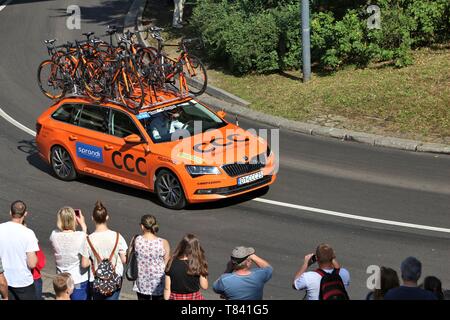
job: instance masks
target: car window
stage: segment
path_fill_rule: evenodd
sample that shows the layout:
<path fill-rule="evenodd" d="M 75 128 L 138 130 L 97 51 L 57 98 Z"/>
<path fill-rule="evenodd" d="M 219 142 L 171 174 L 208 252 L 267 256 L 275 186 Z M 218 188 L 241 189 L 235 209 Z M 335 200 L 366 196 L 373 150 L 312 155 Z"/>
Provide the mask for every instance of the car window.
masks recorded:
<path fill-rule="evenodd" d="M 131 118 L 126 114 L 122 112 L 116 110 L 112 110 L 111 121 L 111 134 L 118 137 L 123 138 L 134 133 L 142 138 L 141 134 L 139 130 Z"/>
<path fill-rule="evenodd" d="M 203 132 L 210 129 L 216 129 L 225 126 L 225 122 L 212 112 L 202 105 L 194 100 L 190 100 L 190 101 L 139 114 L 137 117 L 151 138 L 154 143 L 158 143 L 171 141 L 173 136 L 178 137 L 177 132 L 179 130 L 183 130 L 191 135 L 198 134 L 198 131 Z"/>
<path fill-rule="evenodd" d="M 78 125 L 81 127 L 88 129 L 93 130 L 104 133 L 108 133 L 108 125 L 109 109 L 107 108 L 90 105 L 84 105 L 81 114 Z"/>
<path fill-rule="evenodd" d="M 77 124 L 79 116 L 81 112 L 81 105 L 77 104 L 65 104 L 59 108 L 52 114 L 52 118 L 56 120 L 61 121 L 66 123 Z"/>

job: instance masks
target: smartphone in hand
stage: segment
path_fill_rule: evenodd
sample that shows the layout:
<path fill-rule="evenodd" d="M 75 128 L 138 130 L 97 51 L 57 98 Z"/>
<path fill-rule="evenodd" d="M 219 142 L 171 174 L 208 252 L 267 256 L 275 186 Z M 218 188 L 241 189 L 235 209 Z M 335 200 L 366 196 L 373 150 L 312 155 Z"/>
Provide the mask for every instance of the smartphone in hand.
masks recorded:
<path fill-rule="evenodd" d="M 310 259 L 308 263 L 308 266 L 311 266 L 312 264 L 316 263 L 317 259 L 316 255 L 314 254 Z"/>
<path fill-rule="evenodd" d="M 79 209 L 74 209 L 75 213 L 76 216 L 79 217 L 81 216 L 81 210 Z"/>

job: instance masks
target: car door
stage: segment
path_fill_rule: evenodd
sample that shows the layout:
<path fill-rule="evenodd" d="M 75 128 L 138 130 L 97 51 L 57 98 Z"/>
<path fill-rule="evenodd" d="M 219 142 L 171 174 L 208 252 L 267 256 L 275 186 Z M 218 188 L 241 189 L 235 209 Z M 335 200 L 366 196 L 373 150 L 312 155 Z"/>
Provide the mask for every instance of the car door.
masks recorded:
<path fill-rule="evenodd" d="M 51 141 L 51 145 L 61 145 L 68 150 L 74 159 L 73 159 L 76 163 L 75 153 L 76 155 L 76 147 L 74 138 L 77 134 L 78 130 L 77 124 L 81 113 L 82 105 L 78 103 L 64 103 L 51 115 L 52 119 L 57 121 L 52 123 L 47 133 Z"/>
<path fill-rule="evenodd" d="M 105 152 L 105 156 L 111 160 L 112 167 L 109 169 L 116 175 L 130 181 L 130 183 L 143 188 L 149 188 L 150 183 L 149 172 L 149 153 L 145 150 L 146 140 L 136 124 L 128 114 L 119 110 L 111 109 L 110 121 L 109 125 L 111 137 L 110 138 L 108 151 Z M 129 143 L 125 142 L 124 138 L 134 133 L 141 138 L 141 143 Z"/>
<path fill-rule="evenodd" d="M 83 172 L 108 178 L 108 164 L 105 153 L 105 149 L 108 144 L 109 132 L 108 123 L 110 108 L 97 105 L 83 104 L 81 112 L 78 121 L 74 123 L 78 126 L 76 132 L 73 132 L 69 138 L 74 146 L 76 160 L 79 169 Z"/>

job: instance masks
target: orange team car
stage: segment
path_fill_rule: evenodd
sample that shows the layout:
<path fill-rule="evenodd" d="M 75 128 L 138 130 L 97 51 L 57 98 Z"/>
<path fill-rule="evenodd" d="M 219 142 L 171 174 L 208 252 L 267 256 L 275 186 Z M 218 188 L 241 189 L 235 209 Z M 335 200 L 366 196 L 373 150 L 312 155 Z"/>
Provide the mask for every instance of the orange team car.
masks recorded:
<path fill-rule="evenodd" d="M 79 175 L 89 175 L 126 185 L 155 192 L 163 206 L 173 209 L 182 209 L 189 203 L 205 202 L 237 196 L 254 190 L 267 187 L 275 181 L 276 177 L 275 157 L 266 141 L 252 133 L 224 120 L 225 113 L 221 111 L 215 113 L 191 97 L 181 97 L 165 92 L 163 101 L 135 112 L 116 102 L 111 101 L 95 102 L 86 97 L 74 96 L 65 97 L 51 106 L 36 121 L 36 141 L 40 157 L 49 164 L 58 178 L 67 181 L 75 179 Z"/>

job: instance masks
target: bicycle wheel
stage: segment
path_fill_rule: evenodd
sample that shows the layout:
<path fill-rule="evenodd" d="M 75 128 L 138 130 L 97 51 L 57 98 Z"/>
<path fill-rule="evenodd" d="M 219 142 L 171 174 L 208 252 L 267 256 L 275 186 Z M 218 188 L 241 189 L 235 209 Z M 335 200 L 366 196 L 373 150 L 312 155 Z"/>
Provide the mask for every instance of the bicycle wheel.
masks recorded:
<path fill-rule="evenodd" d="M 207 76 L 206 69 L 200 59 L 193 55 L 189 55 L 185 58 L 185 62 L 183 65 L 183 71 L 185 75 L 187 83 L 189 87 L 189 92 L 194 95 L 200 95 L 204 93 L 207 87 Z"/>
<path fill-rule="evenodd" d="M 137 62 L 145 66 L 151 65 L 155 63 L 157 58 L 157 49 L 152 47 L 147 47 L 145 48 L 139 48 L 136 54 L 137 59 Z"/>
<path fill-rule="evenodd" d="M 122 102 L 131 110 L 136 112 L 140 110 L 144 103 L 145 99 L 145 93 L 144 86 L 142 82 L 141 77 L 135 72 L 121 72 L 121 76 L 118 78 L 117 83 L 118 94 Z"/>
<path fill-rule="evenodd" d="M 38 68 L 37 75 L 38 84 L 40 88 L 44 95 L 51 99 L 58 99 L 64 96 L 66 92 L 66 89 L 63 70 L 60 65 L 51 60 L 46 60 L 40 63 Z"/>
<path fill-rule="evenodd" d="M 95 61 L 88 61 L 84 67 L 82 74 L 82 81 L 84 86 L 85 92 L 89 97 L 95 101 L 100 101 L 105 95 L 105 74 L 100 63 L 94 60 Z"/>

